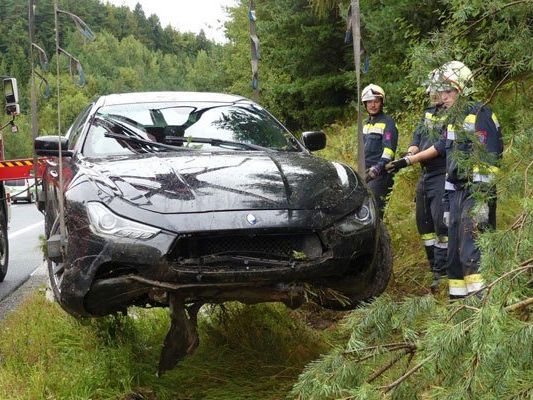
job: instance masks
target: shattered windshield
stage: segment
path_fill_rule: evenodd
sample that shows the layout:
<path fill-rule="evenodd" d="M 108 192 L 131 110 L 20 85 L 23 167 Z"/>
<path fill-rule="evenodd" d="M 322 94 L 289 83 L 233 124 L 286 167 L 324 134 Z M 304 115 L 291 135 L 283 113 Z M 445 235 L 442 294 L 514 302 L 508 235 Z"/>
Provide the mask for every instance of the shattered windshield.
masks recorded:
<path fill-rule="evenodd" d="M 129 154 L 146 151 L 146 146 L 132 145 L 132 140 L 123 140 L 115 134 L 127 134 L 147 141 L 174 146 L 177 150 L 181 149 L 219 151 L 301 151 L 301 148 L 293 136 L 265 110 L 258 106 L 249 104 L 201 103 L 165 102 L 161 103 L 143 103 L 107 106 L 100 108 L 92 122 L 84 146 L 83 154 L 93 157 Z M 169 151 L 168 147 L 154 146 L 152 151 Z M 111 124 L 102 124 L 101 120 L 111 121 Z"/>

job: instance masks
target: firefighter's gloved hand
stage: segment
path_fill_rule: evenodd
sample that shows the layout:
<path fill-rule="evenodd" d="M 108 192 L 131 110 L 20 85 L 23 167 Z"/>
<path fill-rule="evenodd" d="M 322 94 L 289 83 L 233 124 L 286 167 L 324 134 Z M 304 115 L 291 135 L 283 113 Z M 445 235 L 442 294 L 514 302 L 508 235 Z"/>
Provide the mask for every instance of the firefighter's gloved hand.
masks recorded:
<path fill-rule="evenodd" d="M 375 165 L 377 166 L 373 166 L 365 171 L 365 182 L 367 183 L 376 178 L 381 174 L 382 168 L 382 167 Z"/>
<path fill-rule="evenodd" d="M 410 160 L 408 156 L 407 156 L 391 162 L 387 164 L 386 164 L 385 168 L 388 173 L 395 173 L 399 171 L 399 170 L 408 166 L 411 164 Z"/>
<path fill-rule="evenodd" d="M 471 216 L 474 223 L 478 228 L 482 229 L 488 226 L 489 218 L 489 207 L 487 203 L 483 202 L 484 203 L 477 204 L 472 208 L 471 212 Z"/>
<path fill-rule="evenodd" d="M 443 223 L 448 229 L 450 226 L 450 213 L 449 211 L 445 211 L 443 214 Z"/>

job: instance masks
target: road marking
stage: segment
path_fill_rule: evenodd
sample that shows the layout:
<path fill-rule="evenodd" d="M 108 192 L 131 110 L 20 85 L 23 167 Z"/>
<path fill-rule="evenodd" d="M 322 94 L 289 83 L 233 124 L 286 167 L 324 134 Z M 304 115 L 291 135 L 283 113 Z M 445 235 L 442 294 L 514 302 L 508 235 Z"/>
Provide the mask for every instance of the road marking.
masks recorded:
<path fill-rule="evenodd" d="M 24 228 L 18 230 L 13 233 L 9 233 L 8 236 L 9 239 L 16 237 L 43 225 L 44 225 L 44 221 L 40 221 L 40 222 L 33 224 Z"/>

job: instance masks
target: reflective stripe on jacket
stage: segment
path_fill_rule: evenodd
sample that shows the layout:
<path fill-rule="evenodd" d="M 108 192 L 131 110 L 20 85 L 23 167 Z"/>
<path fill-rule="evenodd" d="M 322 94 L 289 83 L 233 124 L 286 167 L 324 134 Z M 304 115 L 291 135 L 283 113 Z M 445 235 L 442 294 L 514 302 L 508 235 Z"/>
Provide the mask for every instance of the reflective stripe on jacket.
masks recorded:
<path fill-rule="evenodd" d="M 363 133 L 365 160 L 365 167 L 369 168 L 376 165 L 382 168 L 385 164 L 394 159 L 398 140 L 398 132 L 394 120 L 389 116 L 383 113 L 369 117 L 363 128 Z"/>

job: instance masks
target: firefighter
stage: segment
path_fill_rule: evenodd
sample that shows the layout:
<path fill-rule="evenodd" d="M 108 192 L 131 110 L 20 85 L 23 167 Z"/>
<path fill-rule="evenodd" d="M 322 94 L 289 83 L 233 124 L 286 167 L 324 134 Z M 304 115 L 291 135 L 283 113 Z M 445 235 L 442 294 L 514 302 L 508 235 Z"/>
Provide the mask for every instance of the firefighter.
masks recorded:
<path fill-rule="evenodd" d="M 365 177 L 369 187 L 373 194 L 381 217 L 383 216 L 387 196 L 392 188 L 393 182 L 392 175 L 387 173 L 384 167 L 388 163 L 394 159 L 396 149 L 398 140 L 398 132 L 394 120 L 389 116 L 383 113 L 383 109 L 385 97 L 385 92 L 379 85 L 371 84 L 364 88 L 361 95 L 361 99 L 369 116 L 363 128 L 365 163 L 366 172 Z"/>
<path fill-rule="evenodd" d="M 497 118 L 491 109 L 479 103 L 469 102 L 467 97 L 472 78 L 472 74 L 469 68 L 459 61 L 451 61 L 441 67 L 435 79 L 443 105 L 449 112 L 446 130 L 446 140 L 442 140 L 426 150 L 390 163 L 386 169 L 396 171 L 411 164 L 446 154 L 446 175 L 445 188 L 449 194 L 449 207 L 448 232 L 449 241 L 447 270 L 449 278 L 449 291 L 450 299 L 462 298 L 471 293 L 479 293 L 485 285 L 479 272 L 480 252 L 475 240 L 478 234 L 489 228 L 495 229 L 496 223 L 496 189 L 494 185 L 495 176 L 498 171 L 497 165 L 503 151 L 503 145 L 501 131 Z M 464 108 L 458 110 L 457 103 L 465 104 Z"/>
<path fill-rule="evenodd" d="M 439 154 L 438 156 L 421 162 L 421 174 L 416 189 L 416 222 L 418 231 L 421 237 L 433 276 L 433 280 L 430 286 L 432 293 L 437 291 L 441 278 L 447 275 L 446 268 L 448 241 L 447 227 L 443 223 L 443 203 L 446 168 L 446 159 L 444 154 Z M 431 82 L 438 70 L 433 70 L 429 77 L 430 81 L 425 92 L 430 96 L 431 107 L 425 109 L 423 118 L 414 132 L 412 140 L 406 155 L 414 155 L 431 147 L 441 139 L 444 133 L 444 120 L 443 109 L 439 93 Z"/>

